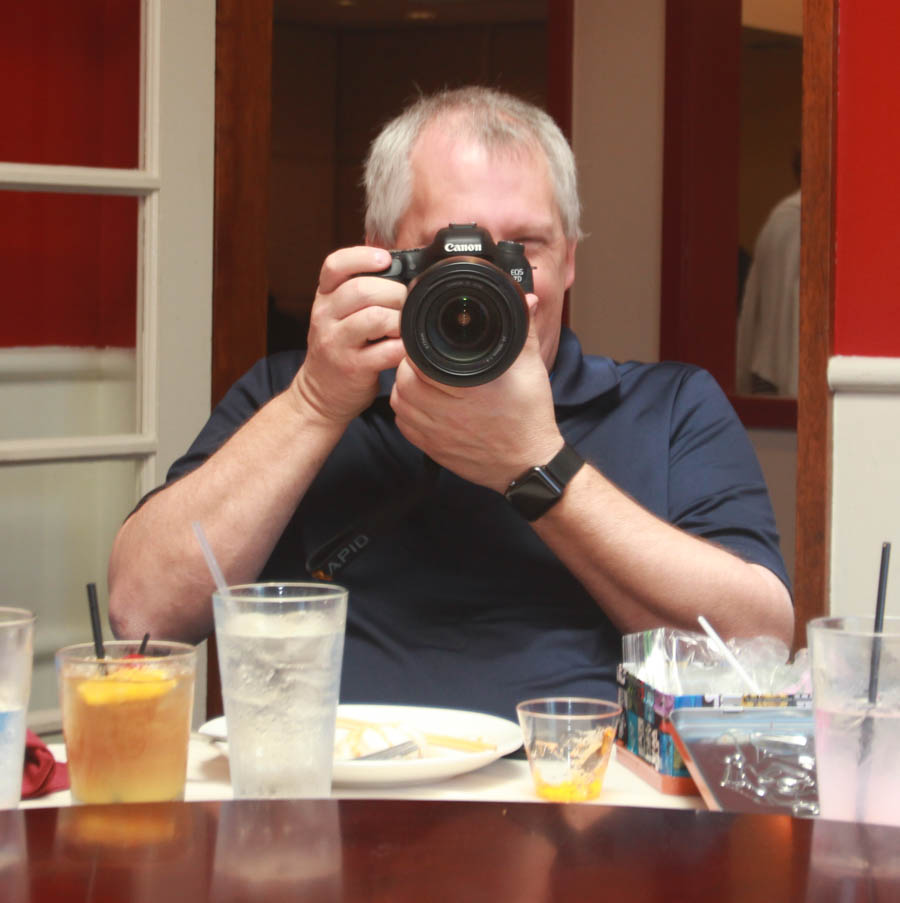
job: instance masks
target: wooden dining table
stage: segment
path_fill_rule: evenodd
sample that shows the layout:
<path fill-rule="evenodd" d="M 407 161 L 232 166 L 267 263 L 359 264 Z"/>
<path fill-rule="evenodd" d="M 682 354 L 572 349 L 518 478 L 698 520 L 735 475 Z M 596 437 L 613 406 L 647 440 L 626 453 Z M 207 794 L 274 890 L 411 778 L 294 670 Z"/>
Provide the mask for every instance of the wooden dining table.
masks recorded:
<path fill-rule="evenodd" d="M 851 901 L 900 900 L 900 828 L 868 826 L 786 816 L 594 805 L 354 798 L 348 799 L 256 801 L 211 800 L 192 802 L 53 807 L 0 811 L 0 897 L 7 903 L 173 903 L 178 900 L 251 901 L 319 900 L 328 901 L 486 901 L 490 903 L 607 900 L 650 901 Z"/>
<path fill-rule="evenodd" d="M 398 785 L 335 785 L 328 800 L 232 801 L 227 753 L 222 744 L 194 734 L 189 745 L 185 803 L 73 805 L 68 790 L 21 802 L 18 810 L 0 810 L 0 903 L 174 903 L 178 901 L 417 901 L 489 901 L 493 903 L 606 900 L 627 901 L 827 901 L 900 900 L 900 827 L 878 827 L 753 812 L 709 812 L 699 796 L 663 793 L 651 786 L 618 750 L 610 764 L 600 799 L 583 805 L 538 801 L 525 761 L 511 756 L 449 779 Z M 65 759 L 65 746 L 50 744 L 57 761 Z"/>

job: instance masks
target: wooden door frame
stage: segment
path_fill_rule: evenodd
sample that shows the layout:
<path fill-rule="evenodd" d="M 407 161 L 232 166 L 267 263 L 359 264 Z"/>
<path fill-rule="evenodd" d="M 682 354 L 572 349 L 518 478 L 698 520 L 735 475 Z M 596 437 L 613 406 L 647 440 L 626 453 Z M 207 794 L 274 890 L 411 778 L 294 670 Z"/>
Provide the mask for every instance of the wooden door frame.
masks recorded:
<path fill-rule="evenodd" d="M 797 488 L 797 516 L 795 574 L 796 645 L 805 646 L 805 626 L 810 618 L 827 613 L 829 596 L 832 447 L 832 398 L 827 379 L 827 366 L 833 350 L 836 177 L 836 122 L 838 27 L 839 0 L 804 0 L 803 53 L 801 265 L 799 348 Z"/>
<path fill-rule="evenodd" d="M 211 405 L 216 406 L 232 384 L 258 360 L 266 355 L 266 341 L 268 274 L 268 196 L 270 145 L 273 0 L 217 0 L 216 27 L 215 128 L 215 175 L 213 271 Z M 207 686 L 207 718 L 219 716 L 223 711 L 216 644 L 213 639 L 208 643 Z"/>
<path fill-rule="evenodd" d="M 661 357 L 697 362 L 709 369 L 727 391 L 734 387 L 734 313 L 721 299 L 735 297 L 736 283 L 738 122 L 735 107 L 739 86 L 737 59 L 740 22 L 740 0 L 668 0 L 666 10 L 666 86 L 661 333 Z M 802 227 L 798 400 L 731 397 L 746 427 L 797 429 L 797 496 L 794 594 L 796 623 L 795 646 L 805 645 L 805 623 L 827 610 L 831 492 L 831 396 L 827 383 L 827 366 L 832 347 L 834 232 L 834 174 L 837 18 L 839 0 L 805 0 L 803 29 Z"/>

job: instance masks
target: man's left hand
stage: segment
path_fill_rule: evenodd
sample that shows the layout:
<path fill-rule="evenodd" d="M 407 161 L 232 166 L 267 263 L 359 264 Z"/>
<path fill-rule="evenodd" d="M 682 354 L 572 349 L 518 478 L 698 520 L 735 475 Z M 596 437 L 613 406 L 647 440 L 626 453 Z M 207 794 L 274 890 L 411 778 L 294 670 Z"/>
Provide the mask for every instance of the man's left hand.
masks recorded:
<path fill-rule="evenodd" d="M 548 462 L 562 448 L 563 440 L 556 423 L 548 371 L 542 357 L 532 315 L 527 341 L 518 358 L 508 370 L 495 380 L 479 386 L 457 387 L 440 384 L 426 377 L 406 358 L 399 365 L 391 398 L 398 428 L 405 437 L 439 464 L 466 480 L 503 492 L 512 480 L 529 467 Z M 533 314 L 537 299 L 529 294 L 529 305 Z"/>

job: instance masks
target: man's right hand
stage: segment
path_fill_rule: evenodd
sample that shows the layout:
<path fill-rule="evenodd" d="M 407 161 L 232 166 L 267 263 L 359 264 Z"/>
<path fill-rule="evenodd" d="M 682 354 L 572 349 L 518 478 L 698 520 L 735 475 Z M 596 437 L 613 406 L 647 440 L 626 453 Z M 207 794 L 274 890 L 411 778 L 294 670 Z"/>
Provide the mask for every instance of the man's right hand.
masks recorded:
<path fill-rule="evenodd" d="M 139 636 L 148 630 L 154 635 L 198 641 L 214 628 L 209 600 L 213 583 L 190 526 L 193 521 L 201 522 L 229 584 L 253 582 L 257 578 L 307 490 L 352 418 L 371 404 L 376 392 L 379 371 L 397 366 L 404 355 L 400 332 L 400 312 L 406 296 L 406 285 L 390 280 L 357 274 L 383 271 L 390 265 L 390 253 L 370 246 L 339 250 L 325 259 L 312 312 L 308 355 L 289 389 L 268 400 L 203 464 L 154 495 L 125 522 L 115 540 L 110 561 L 110 619 L 118 636 Z"/>
<path fill-rule="evenodd" d="M 400 312 L 407 293 L 406 285 L 374 276 L 358 276 L 387 269 L 392 260 L 387 250 L 366 246 L 340 249 L 327 257 L 320 272 L 319 285 L 311 313 L 307 356 L 294 381 L 292 388 L 300 403 L 311 408 L 325 420 L 346 424 L 370 405 L 376 396 L 378 374 L 399 364 L 405 354 L 400 334 Z"/>

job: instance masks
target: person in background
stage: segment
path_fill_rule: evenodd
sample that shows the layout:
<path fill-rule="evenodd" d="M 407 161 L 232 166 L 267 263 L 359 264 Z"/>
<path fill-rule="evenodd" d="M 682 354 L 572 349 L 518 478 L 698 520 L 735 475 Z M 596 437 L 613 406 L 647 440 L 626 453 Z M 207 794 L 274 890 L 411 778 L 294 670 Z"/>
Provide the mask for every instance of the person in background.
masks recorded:
<path fill-rule="evenodd" d="M 761 393 L 792 397 L 797 396 L 801 212 L 801 196 L 799 188 L 777 203 L 770 213 L 758 236 L 750 269 L 745 285 L 738 323 L 736 353 L 736 389 L 741 394 Z M 794 156 L 793 169 L 798 186 L 800 182 L 800 155 L 798 150 Z"/>
<path fill-rule="evenodd" d="M 212 580 L 190 524 L 201 522 L 229 583 L 308 578 L 306 564 L 334 535 L 375 514 L 325 566 L 350 591 L 341 701 L 451 706 L 513 717 L 516 701 L 545 694 L 614 697 L 622 634 L 662 625 L 694 629 L 702 612 L 724 636 L 769 634 L 791 642 L 793 611 L 767 491 L 747 435 L 710 374 L 686 365 L 625 363 L 583 354 L 575 335 L 562 324 L 563 297 L 574 278 L 580 211 L 573 154 L 553 119 L 534 105 L 496 90 L 472 86 L 421 98 L 386 125 L 372 145 L 366 166 L 366 245 L 333 251 L 322 265 L 305 352 L 287 352 L 261 361 L 230 390 L 186 454 L 172 466 L 165 485 L 146 498 L 119 529 L 110 560 L 110 618 L 116 633 L 200 640 L 212 632 Z M 447 225 L 474 223 L 495 239 L 520 242 L 533 272 L 526 345 L 507 371 L 480 386 L 449 386 L 428 378 L 408 358 L 399 330 L 407 285 L 377 276 L 392 264 L 389 251 L 425 247 Z M 435 479 L 426 479 L 428 459 L 438 465 Z"/>

